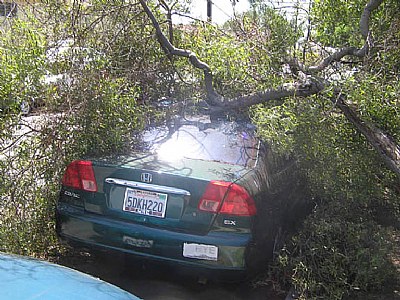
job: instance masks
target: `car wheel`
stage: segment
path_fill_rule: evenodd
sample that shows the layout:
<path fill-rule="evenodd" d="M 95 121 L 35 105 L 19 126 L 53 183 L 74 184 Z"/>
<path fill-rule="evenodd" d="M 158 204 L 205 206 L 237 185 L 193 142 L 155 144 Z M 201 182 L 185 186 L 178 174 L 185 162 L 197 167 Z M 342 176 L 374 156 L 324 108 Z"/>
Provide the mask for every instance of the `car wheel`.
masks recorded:
<path fill-rule="evenodd" d="M 21 112 L 23 115 L 27 115 L 29 114 L 31 110 L 31 106 L 29 102 L 24 100 L 24 101 L 21 102 L 20 107 Z"/>

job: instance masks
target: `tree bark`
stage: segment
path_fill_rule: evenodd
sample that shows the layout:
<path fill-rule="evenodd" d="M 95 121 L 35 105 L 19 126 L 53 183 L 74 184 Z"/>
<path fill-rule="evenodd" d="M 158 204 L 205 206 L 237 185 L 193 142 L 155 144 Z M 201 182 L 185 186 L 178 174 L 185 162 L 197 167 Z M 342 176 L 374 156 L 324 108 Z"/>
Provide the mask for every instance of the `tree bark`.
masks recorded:
<path fill-rule="evenodd" d="M 218 114 L 229 111 L 247 107 L 262 103 L 266 103 L 271 101 L 282 100 L 291 97 L 305 97 L 317 94 L 321 92 L 325 87 L 323 84 L 317 81 L 313 81 L 315 82 L 310 82 L 301 84 L 289 85 L 285 85 L 278 89 L 270 89 L 262 92 L 258 92 L 247 96 L 241 96 L 231 99 L 228 101 L 223 102 L 221 106 L 215 106 L 210 108 L 209 112 L 212 114 Z"/>
<path fill-rule="evenodd" d="M 400 146 L 387 134 L 378 128 L 371 124 L 369 124 L 362 120 L 353 109 L 350 108 L 346 103 L 343 95 L 339 94 L 336 98 L 332 100 L 336 106 L 340 109 L 345 116 L 358 130 L 366 139 L 369 143 L 377 152 L 377 153 L 388 168 L 393 171 L 397 175 L 400 181 Z"/>

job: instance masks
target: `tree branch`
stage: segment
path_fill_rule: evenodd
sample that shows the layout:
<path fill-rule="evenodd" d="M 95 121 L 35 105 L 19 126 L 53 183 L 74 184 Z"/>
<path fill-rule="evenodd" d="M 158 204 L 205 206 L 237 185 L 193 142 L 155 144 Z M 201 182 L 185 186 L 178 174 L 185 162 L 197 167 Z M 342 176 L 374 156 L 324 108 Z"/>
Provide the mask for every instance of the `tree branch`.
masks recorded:
<path fill-rule="evenodd" d="M 363 58 L 367 55 L 372 44 L 372 35 L 369 29 L 369 24 L 371 13 L 379 7 L 383 2 L 383 0 L 370 0 L 368 4 L 365 7 L 361 16 L 359 25 L 360 27 L 361 34 L 364 40 L 364 44 L 362 48 L 350 47 L 346 47 L 341 49 L 330 55 L 324 59 L 317 65 L 308 67 L 302 64 L 295 59 L 290 62 L 290 64 L 295 66 L 304 73 L 309 75 L 317 73 L 323 70 L 328 67 L 331 63 L 339 61 L 346 56 L 354 56 L 359 58 Z"/>
<path fill-rule="evenodd" d="M 207 98 L 206 102 L 212 107 L 211 111 L 215 112 L 228 109 L 235 109 L 239 107 L 248 107 L 258 103 L 267 102 L 272 100 L 283 99 L 292 96 L 305 96 L 315 94 L 322 91 L 321 87 L 304 92 L 304 88 L 287 90 L 285 87 L 280 87 L 275 90 L 270 90 L 263 92 L 259 92 L 251 95 L 238 97 L 225 102 L 223 97 L 217 93 L 213 87 L 213 78 L 211 68 L 197 57 L 196 54 L 188 50 L 180 49 L 173 46 L 164 35 L 158 22 L 154 15 L 144 0 L 139 0 L 144 10 L 150 19 L 156 31 L 159 42 L 167 55 L 174 55 L 188 58 L 191 64 L 196 68 L 203 70 Z M 306 74 L 315 74 L 322 71 L 334 62 L 339 61 L 346 56 L 354 56 L 360 58 L 364 57 L 368 53 L 372 37 L 369 31 L 369 22 L 372 11 L 379 7 L 383 0 L 370 0 L 364 9 L 360 21 L 360 29 L 365 42 L 363 47 L 359 49 L 355 47 L 346 47 L 339 50 L 325 58 L 317 65 L 308 67 L 295 60 L 291 61 L 290 65 L 295 66 L 299 70 Z M 299 83 L 298 87 L 303 86 Z"/>
<path fill-rule="evenodd" d="M 326 86 L 313 76 L 309 82 L 296 84 L 290 86 L 284 85 L 279 88 L 262 92 L 258 92 L 247 96 L 242 96 L 226 101 L 213 89 L 213 79 L 211 69 L 207 64 L 197 58 L 193 52 L 186 50 L 174 47 L 163 34 L 159 24 L 144 0 L 139 0 L 144 10 L 150 19 L 156 31 L 159 42 L 167 55 L 175 55 L 188 58 L 191 64 L 197 68 L 203 70 L 207 97 L 206 103 L 210 105 L 209 114 L 217 114 L 229 111 L 275 100 L 282 100 L 289 97 L 305 97 L 317 94 L 324 90 Z M 374 126 L 367 124 L 359 118 L 355 111 L 346 104 L 341 94 L 334 102 L 347 118 L 376 150 L 388 168 L 397 174 L 400 180 L 400 147 L 386 134 Z M 370 14 L 380 6 L 383 0 L 370 0 L 365 7 L 360 19 L 360 31 L 365 42 L 362 48 L 350 47 L 346 47 L 339 50 L 325 58 L 317 65 L 307 67 L 295 60 L 290 61 L 289 65 L 306 74 L 311 75 L 318 73 L 327 68 L 331 63 L 339 61 L 346 56 L 351 56 L 362 58 L 368 54 L 372 41 L 372 35 L 369 29 Z"/>
<path fill-rule="evenodd" d="M 305 97 L 317 94 L 322 91 L 325 87 L 325 85 L 318 81 L 314 80 L 314 81 L 302 84 L 284 85 L 277 89 L 270 89 L 263 92 L 259 92 L 246 96 L 241 96 L 230 100 L 223 103 L 223 106 L 211 107 L 209 109 L 210 114 L 219 114 L 231 110 L 236 110 L 241 108 L 245 108 L 251 106 L 262 103 L 279 100 L 283 100 L 290 97 Z"/>
<path fill-rule="evenodd" d="M 389 169 L 393 171 L 398 177 L 400 180 L 400 146 L 388 135 L 378 128 L 361 120 L 354 110 L 349 107 L 345 102 L 344 96 L 338 92 L 337 98 L 331 100 L 335 103 L 335 104 L 342 112 L 345 116 L 358 130 L 376 150 L 378 154 Z"/>
<path fill-rule="evenodd" d="M 204 74 L 205 85 L 207 94 L 207 103 L 212 106 L 221 106 L 222 104 L 223 97 L 216 92 L 213 87 L 213 80 L 211 68 L 204 62 L 198 59 L 195 53 L 191 51 L 174 47 L 169 40 L 165 37 L 157 20 L 152 12 L 148 6 L 145 0 L 139 0 L 139 1 L 148 17 L 149 17 L 156 31 L 157 38 L 163 49 L 167 55 L 174 55 L 188 58 L 190 62 L 194 67 L 202 70 Z"/>
<path fill-rule="evenodd" d="M 383 2 L 383 0 L 370 0 L 368 4 L 365 7 L 360 19 L 360 30 L 364 40 L 368 42 L 368 40 L 370 33 L 369 26 L 370 16 L 372 12 L 373 11 L 379 7 Z"/>

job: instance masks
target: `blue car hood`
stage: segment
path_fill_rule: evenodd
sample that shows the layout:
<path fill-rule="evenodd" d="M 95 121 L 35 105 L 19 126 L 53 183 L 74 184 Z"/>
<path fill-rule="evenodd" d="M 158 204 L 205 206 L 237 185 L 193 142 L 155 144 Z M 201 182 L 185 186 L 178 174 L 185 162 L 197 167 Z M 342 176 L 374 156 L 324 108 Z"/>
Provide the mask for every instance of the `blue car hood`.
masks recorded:
<path fill-rule="evenodd" d="M 98 279 L 85 274 L 62 266 L 39 260 L 19 256 L 0 253 L 0 282 L 1 298 L 6 299 L 72 299 L 76 300 L 81 299 L 99 300 L 104 299 L 140 299 L 117 287 Z"/>

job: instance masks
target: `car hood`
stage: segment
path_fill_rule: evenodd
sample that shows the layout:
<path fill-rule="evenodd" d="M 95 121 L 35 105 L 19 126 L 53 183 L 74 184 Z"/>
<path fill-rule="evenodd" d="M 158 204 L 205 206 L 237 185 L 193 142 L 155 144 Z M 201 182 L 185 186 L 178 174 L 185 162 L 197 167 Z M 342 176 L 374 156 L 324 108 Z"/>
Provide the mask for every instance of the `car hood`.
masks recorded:
<path fill-rule="evenodd" d="M 94 299 L 98 300 L 105 299 L 140 299 L 125 291 L 101 280 L 71 269 L 58 265 L 30 258 L 0 253 L 0 284 L 1 294 L 4 299 L 86 299 L 90 300 Z"/>

